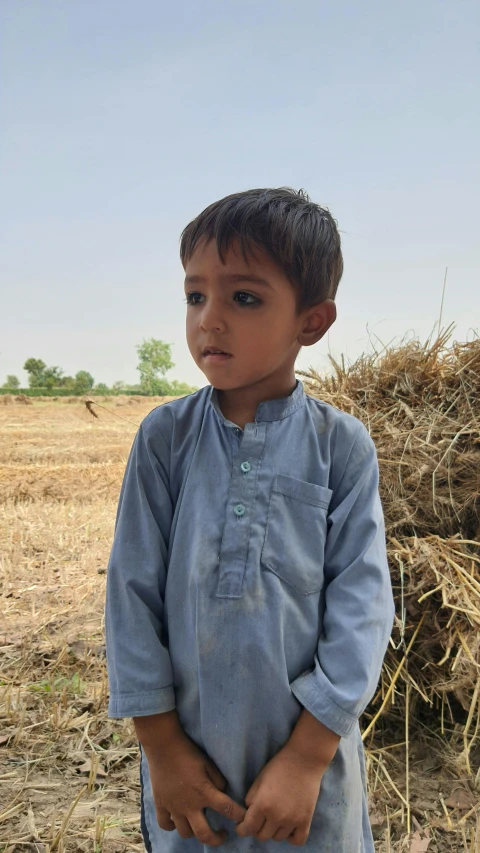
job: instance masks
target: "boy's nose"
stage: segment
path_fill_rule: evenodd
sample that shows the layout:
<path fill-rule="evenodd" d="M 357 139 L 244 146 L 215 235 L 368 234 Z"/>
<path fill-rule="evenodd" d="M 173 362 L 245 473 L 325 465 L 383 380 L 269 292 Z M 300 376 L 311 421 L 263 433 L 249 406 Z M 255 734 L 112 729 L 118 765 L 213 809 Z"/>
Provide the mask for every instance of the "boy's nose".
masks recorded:
<path fill-rule="evenodd" d="M 225 324 L 220 306 L 215 306 L 214 302 L 211 302 L 204 305 L 201 315 L 200 324 L 201 329 L 206 332 L 215 330 L 218 331 L 225 331 Z"/>

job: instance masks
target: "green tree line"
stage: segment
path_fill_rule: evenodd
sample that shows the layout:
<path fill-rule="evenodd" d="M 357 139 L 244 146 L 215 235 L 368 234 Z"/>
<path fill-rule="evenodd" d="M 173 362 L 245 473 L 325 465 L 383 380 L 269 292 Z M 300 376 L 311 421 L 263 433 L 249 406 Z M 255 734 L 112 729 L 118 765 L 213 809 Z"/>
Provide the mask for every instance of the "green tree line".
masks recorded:
<path fill-rule="evenodd" d="M 106 394 L 118 394 L 124 391 L 135 392 L 152 396 L 180 396 L 190 393 L 196 389 L 182 382 L 167 379 L 166 374 L 175 367 L 172 358 L 172 345 L 151 337 L 135 347 L 139 360 L 137 367 L 141 379 L 137 385 L 129 385 L 119 380 L 110 387 L 104 383 L 96 383 L 94 378 L 87 370 L 80 370 L 73 376 L 66 375 L 60 366 L 48 367 L 44 361 L 38 358 L 28 358 L 23 366 L 28 375 L 29 389 L 44 389 L 47 394 L 53 393 L 56 389 L 76 395 L 84 396 L 89 393 Z M 1 390 L 16 392 L 20 390 L 21 384 L 18 376 L 9 374 Z"/>

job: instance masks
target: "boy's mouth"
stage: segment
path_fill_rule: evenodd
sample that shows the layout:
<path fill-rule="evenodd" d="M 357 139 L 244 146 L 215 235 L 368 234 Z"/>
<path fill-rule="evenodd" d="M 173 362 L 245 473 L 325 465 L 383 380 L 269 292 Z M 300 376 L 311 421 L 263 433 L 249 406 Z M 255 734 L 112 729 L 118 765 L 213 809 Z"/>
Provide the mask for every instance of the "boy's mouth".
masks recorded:
<path fill-rule="evenodd" d="M 227 360 L 232 357 L 231 354 L 224 351 L 218 348 L 214 347 L 205 347 L 202 351 L 202 357 L 209 363 L 219 363 Z"/>

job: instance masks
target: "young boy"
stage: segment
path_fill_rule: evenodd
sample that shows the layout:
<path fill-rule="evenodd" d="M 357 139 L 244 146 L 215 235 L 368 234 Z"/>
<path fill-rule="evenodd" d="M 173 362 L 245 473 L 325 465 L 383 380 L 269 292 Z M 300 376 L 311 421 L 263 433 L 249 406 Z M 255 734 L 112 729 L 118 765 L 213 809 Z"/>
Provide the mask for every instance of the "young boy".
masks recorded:
<path fill-rule="evenodd" d="M 368 818 L 363 748 L 357 721 L 375 691 L 392 624 L 393 609 L 374 445 L 359 420 L 307 395 L 293 370 L 300 348 L 320 341 L 336 318 L 335 295 L 342 272 L 340 238 L 333 218 L 304 194 L 287 189 L 258 189 L 229 196 L 205 209 L 183 232 L 181 246 L 187 308 L 187 342 L 193 358 L 211 384 L 194 394 L 154 409 L 142 422 L 132 448 L 123 483 L 108 574 L 106 621 L 111 717 L 133 716 L 141 748 L 142 828 L 146 849 L 155 853 L 199 853 L 213 847 L 237 853 L 278 851 L 297 844 L 310 853 L 374 853 Z"/>

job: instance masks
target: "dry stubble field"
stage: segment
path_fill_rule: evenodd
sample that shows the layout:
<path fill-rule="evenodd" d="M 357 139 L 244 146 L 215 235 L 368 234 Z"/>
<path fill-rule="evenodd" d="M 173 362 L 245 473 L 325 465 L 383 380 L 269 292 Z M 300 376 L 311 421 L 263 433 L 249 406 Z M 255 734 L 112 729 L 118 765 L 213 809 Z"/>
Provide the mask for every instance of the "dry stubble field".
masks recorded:
<path fill-rule="evenodd" d="M 139 800 L 137 746 L 130 721 L 113 721 L 106 718 L 107 690 L 103 628 L 104 573 L 111 541 L 117 497 L 129 448 L 140 420 L 161 401 L 157 399 L 113 398 L 96 407 L 98 419 L 89 414 L 81 401 L 2 404 L 0 397 L 0 566 L 1 593 L 0 652 L 0 851 L 86 851 L 118 853 L 143 850 L 138 824 Z M 403 849 L 412 853 L 477 850 L 478 836 L 464 827 L 445 836 L 445 844 L 435 835 L 427 845 L 422 832 L 407 838 L 401 829 L 405 821 L 401 787 L 402 751 L 396 763 L 390 746 L 382 752 L 381 745 L 370 761 L 373 817 L 382 815 L 376 832 L 378 853 Z M 451 773 L 420 752 L 418 773 L 413 773 L 412 786 L 422 800 L 446 798 L 451 790 Z"/>
<path fill-rule="evenodd" d="M 138 827 L 138 782 L 136 743 L 130 722 L 108 720 L 105 713 L 107 689 L 105 668 L 103 626 L 104 572 L 111 542 L 117 497 L 135 426 L 159 401 L 151 398 L 140 402 L 118 397 L 105 403 L 117 416 L 99 408 L 98 420 L 88 413 L 82 402 L 0 405 L 0 481 L 1 517 L 0 548 L 3 582 L 0 633 L 0 849 L 65 850 L 112 851 L 143 850 Z"/>

